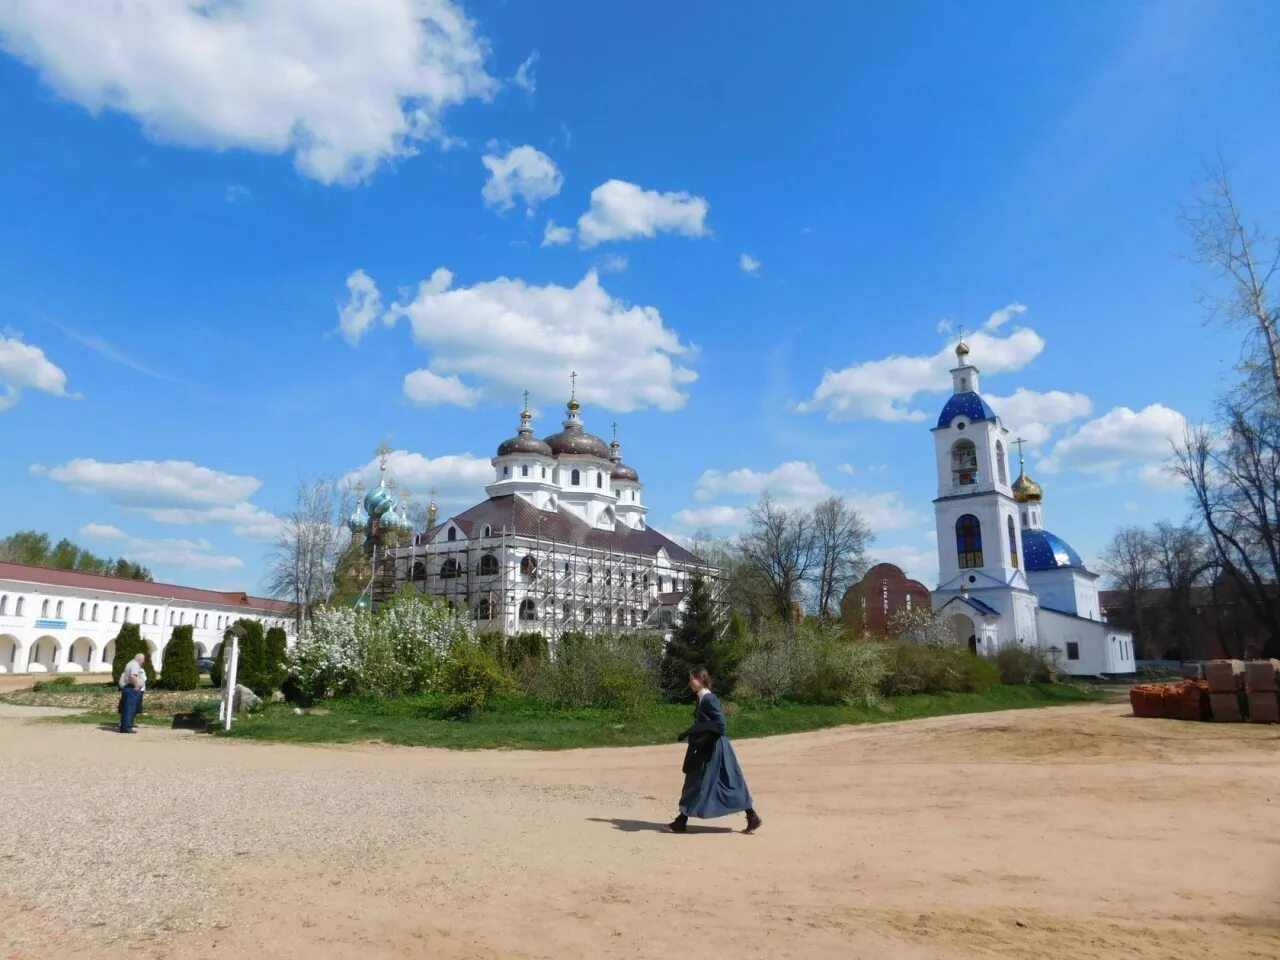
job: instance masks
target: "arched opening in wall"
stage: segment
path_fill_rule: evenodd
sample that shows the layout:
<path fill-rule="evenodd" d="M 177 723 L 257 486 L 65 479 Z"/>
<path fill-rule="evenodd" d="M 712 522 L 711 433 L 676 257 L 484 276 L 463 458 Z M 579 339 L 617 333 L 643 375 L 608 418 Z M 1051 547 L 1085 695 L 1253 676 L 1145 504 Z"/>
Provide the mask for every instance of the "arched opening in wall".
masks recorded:
<path fill-rule="evenodd" d="M 206 642 L 196 642 L 197 658 L 200 659 L 207 659 L 210 655 L 210 645 Z"/>
<path fill-rule="evenodd" d="M 493 619 L 493 603 L 490 595 L 485 595 L 480 598 L 476 605 L 475 614 L 476 619 L 480 621 L 488 621 Z"/>
<path fill-rule="evenodd" d="M 500 570 L 500 565 L 495 555 L 486 553 L 480 558 L 479 565 L 479 574 L 482 576 L 494 576 L 499 574 Z"/>
<path fill-rule="evenodd" d="M 958 566 L 962 569 L 974 568 L 983 566 L 983 555 L 980 523 L 977 517 L 971 514 L 966 514 L 957 519 L 955 527 L 958 562 Z"/>
<path fill-rule="evenodd" d="M 0 674 L 17 672 L 16 660 L 18 652 L 18 643 L 17 638 L 11 635 L 0 635 Z"/>
<path fill-rule="evenodd" d="M 521 465 L 521 477 L 529 477 L 529 467 L 526 463 L 526 465 Z"/>
<path fill-rule="evenodd" d="M 596 478 L 596 484 L 597 488 L 603 488 L 603 473 L 597 471 Z"/>
<path fill-rule="evenodd" d="M 215 644 L 214 644 L 209 654 L 209 657 L 216 660 L 220 655 L 224 643 L 220 642 Z"/>
<path fill-rule="evenodd" d="M 525 599 L 520 603 L 518 615 L 521 621 L 535 621 L 537 618 L 537 613 L 535 601 L 531 599 Z"/>
<path fill-rule="evenodd" d="M 522 558 L 520 565 L 520 573 L 524 576 L 535 577 L 537 573 L 537 560 L 531 555 L 527 555 Z"/>
<path fill-rule="evenodd" d="M 456 542 L 457 538 L 457 529 L 451 526 L 447 532 L 446 539 L 449 542 Z"/>
<path fill-rule="evenodd" d="M 977 629 L 971 618 L 966 615 L 957 613 L 949 617 L 949 623 L 951 635 L 956 644 L 968 649 L 972 653 L 978 653 Z"/>
<path fill-rule="evenodd" d="M 49 673 L 53 672 L 58 646 L 56 639 L 50 636 L 44 636 L 39 638 L 30 650 L 27 667 L 28 672 L 42 672 Z"/>
<path fill-rule="evenodd" d="M 4 595 L 0 595 L 0 616 L 7 615 L 9 599 L 8 594 Z"/>
<path fill-rule="evenodd" d="M 157 646 L 155 642 L 148 640 L 146 642 L 148 653 L 154 668 L 158 672 L 162 670 L 162 666 L 163 654 Z"/>
<path fill-rule="evenodd" d="M 451 558 L 445 560 L 442 564 L 440 571 L 440 577 L 443 579 L 453 579 L 458 577 L 459 573 L 458 563 L 456 559 Z"/>
<path fill-rule="evenodd" d="M 605 522 L 612 526 L 616 523 L 614 508 L 611 506 L 605 508 L 603 515 Z"/>
<path fill-rule="evenodd" d="M 571 477 L 570 481 L 571 485 L 577 486 L 581 484 L 581 475 L 579 469 L 573 469 L 571 472 Z"/>
<path fill-rule="evenodd" d="M 1007 532 L 1009 548 L 1011 560 L 1011 565 L 1015 568 L 1019 568 L 1019 562 L 1017 546 L 1017 537 L 1014 520 L 1012 516 L 1007 516 Z"/>
<path fill-rule="evenodd" d="M 482 532 L 482 538 L 488 538 L 492 536 L 492 529 L 490 525 L 484 525 Z M 544 477 L 545 475 L 545 469 L 544 471 Z"/>
<path fill-rule="evenodd" d="M 92 660 L 93 648 L 92 641 L 87 637 L 79 637 L 72 644 L 68 653 L 67 668 L 83 672 L 90 672 L 92 668 Z"/>
<path fill-rule="evenodd" d="M 1004 447 L 1001 441 L 997 440 L 996 445 L 997 472 L 999 481 L 1002 485 L 1007 483 L 1007 475 L 1005 453 Z"/>
<path fill-rule="evenodd" d="M 957 441 L 951 448 L 951 461 L 953 481 L 953 485 L 972 485 L 977 483 L 978 477 L 978 467 L 976 446 L 972 441 L 966 438 Z"/>
<path fill-rule="evenodd" d="M 418 560 L 413 563 L 411 574 L 412 579 L 418 581 L 426 579 L 427 573 L 426 565 L 424 561 Z"/>
<path fill-rule="evenodd" d="M 114 639 L 108 642 L 103 649 L 101 657 L 100 664 L 107 669 L 111 668 L 114 657 L 115 649 L 115 643 Z"/>

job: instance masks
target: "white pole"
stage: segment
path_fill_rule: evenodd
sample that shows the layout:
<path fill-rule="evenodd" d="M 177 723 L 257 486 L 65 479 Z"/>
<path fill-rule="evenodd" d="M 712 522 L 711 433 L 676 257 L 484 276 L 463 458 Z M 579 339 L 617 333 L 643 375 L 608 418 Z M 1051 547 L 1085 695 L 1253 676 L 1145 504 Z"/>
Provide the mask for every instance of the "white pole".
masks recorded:
<path fill-rule="evenodd" d="M 225 730 L 231 730 L 238 665 L 238 635 L 233 632 L 231 639 L 231 648 L 224 678 L 226 686 L 222 715 Z"/>

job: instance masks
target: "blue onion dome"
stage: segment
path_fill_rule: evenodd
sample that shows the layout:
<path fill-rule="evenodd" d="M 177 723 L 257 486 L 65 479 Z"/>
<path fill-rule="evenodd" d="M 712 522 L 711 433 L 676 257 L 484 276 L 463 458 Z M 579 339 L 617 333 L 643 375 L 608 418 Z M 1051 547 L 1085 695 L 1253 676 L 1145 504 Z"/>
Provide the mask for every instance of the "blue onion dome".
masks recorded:
<path fill-rule="evenodd" d="M 369 518 L 368 514 L 362 504 L 358 503 L 355 509 L 349 517 L 347 521 L 347 526 L 351 531 L 356 532 L 364 530 L 367 525 Z"/>
<path fill-rule="evenodd" d="M 1021 538 L 1025 565 L 1028 571 L 1039 571 L 1073 567 L 1083 568 L 1084 564 L 1080 556 L 1065 540 L 1046 530 L 1040 529 L 1023 529 Z"/>
<path fill-rule="evenodd" d="M 554 455 L 587 455 L 605 459 L 609 459 L 610 451 L 604 440 L 585 431 L 580 416 L 580 403 L 572 398 L 567 405 L 567 417 L 563 422 L 564 430 L 545 438 L 545 442 Z"/>
<path fill-rule="evenodd" d="M 948 399 L 937 421 L 937 428 L 946 428 L 958 417 L 964 417 L 973 422 L 988 420 L 996 420 L 997 416 L 990 406 L 977 392 L 966 391 L 955 394 Z"/>
<path fill-rule="evenodd" d="M 373 517 L 379 517 L 396 504 L 396 498 L 392 490 L 381 483 L 376 487 L 372 488 L 365 497 L 363 505 L 368 514 Z"/>
<path fill-rule="evenodd" d="M 551 457 L 553 452 L 546 442 L 538 439 L 534 436 L 531 421 L 531 414 L 527 408 L 521 412 L 521 425 L 516 436 L 503 441 L 498 448 L 497 453 L 499 457 L 515 454 L 530 454 Z"/>

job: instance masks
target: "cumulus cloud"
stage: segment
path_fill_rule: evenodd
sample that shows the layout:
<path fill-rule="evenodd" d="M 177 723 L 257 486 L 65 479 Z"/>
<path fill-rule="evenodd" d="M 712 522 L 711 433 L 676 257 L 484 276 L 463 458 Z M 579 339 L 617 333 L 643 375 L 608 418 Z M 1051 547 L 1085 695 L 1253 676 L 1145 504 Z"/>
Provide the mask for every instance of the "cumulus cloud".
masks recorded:
<path fill-rule="evenodd" d="M 746 467 L 726 472 L 715 469 L 706 470 L 699 479 L 694 498 L 705 501 L 722 495 L 742 495 L 756 497 L 768 492 L 786 506 L 809 506 L 833 495 L 835 491 L 822 480 L 814 463 L 802 461 L 789 461 L 769 471 L 756 471 Z"/>
<path fill-rule="evenodd" d="M 207 524 L 226 524 L 235 535 L 263 542 L 270 542 L 277 539 L 282 530 L 282 522 L 277 516 L 250 503 L 244 502 L 232 505 L 201 508 L 169 507 L 129 507 L 158 523 L 179 526 L 193 526 Z"/>
<path fill-rule="evenodd" d="M 480 393 L 462 382 L 458 376 L 440 376 L 426 369 L 419 369 L 405 375 L 403 387 L 405 395 L 415 403 L 423 406 L 450 405 L 469 407 L 474 406 L 480 397 Z"/>
<path fill-rule="evenodd" d="M 356 345 L 381 314 L 383 309 L 380 293 L 375 282 L 361 269 L 357 269 L 348 276 L 346 282 L 348 297 L 346 302 L 338 305 L 339 324 L 338 329 L 342 336 L 352 345 Z"/>
<path fill-rule="evenodd" d="M 60 397 L 78 399 L 80 395 L 67 392 L 67 378 L 64 371 L 49 360 L 40 348 L 26 343 L 16 337 L 0 335 L 0 413 L 10 409 L 18 403 L 24 389 L 32 389 Z"/>
<path fill-rule="evenodd" d="M 35 68 L 53 91 L 93 112 L 118 111 L 135 118 L 150 139 L 196 147 L 292 155 L 299 173 L 327 184 L 362 181 L 391 159 L 411 155 L 425 140 L 447 141 L 440 120 L 448 108 L 472 98 L 489 99 L 499 84 L 485 71 L 485 43 L 461 8 L 450 0 L 365 0 L 359 4 L 326 0 L 261 0 L 251 3 L 203 3 L 175 0 L 88 0 L 72 4 L 34 0 L 10 0 L 0 5 L 0 45 Z"/>
<path fill-rule="evenodd" d="M 1041 446 L 1048 440 L 1053 427 L 1091 415 L 1093 411 L 1092 400 L 1085 394 L 1060 391 L 1038 392 L 1019 387 L 1012 395 L 1005 397 L 986 395 L 986 400 L 1012 434 L 1026 440 L 1034 449 Z"/>
<path fill-rule="evenodd" d="M 983 325 L 982 330 L 989 332 L 995 332 L 1011 320 L 1026 313 L 1028 308 L 1023 304 L 1017 302 L 1013 302 L 991 313 Z"/>
<path fill-rule="evenodd" d="M 894 564 L 903 570 L 907 576 L 930 587 L 938 582 L 938 562 L 936 546 L 919 547 L 905 544 L 877 545 L 870 551 L 873 563 L 885 562 Z"/>
<path fill-rule="evenodd" d="M 573 228 L 557 225 L 554 220 L 549 219 L 545 226 L 541 247 L 568 245 L 572 240 L 574 233 Z"/>
<path fill-rule="evenodd" d="M 518 199 L 523 201 L 528 215 L 532 216 L 538 203 L 559 193 L 563 184 L 563 177 L 553 161 L 547 155 L 528 145 L 513 148 L 504 155 L 486 154 L 481 161 L 490 174 L 482 189 L 482 196 L 487 206 L 502 212 L 510 211 Z"/>
<path fill-rule="evenodd" d="M 672 519 L 679 526 L 689 530 L 709 529 L 727 531 L 735 531 L 744 528 L 748 521 L 748 508 L 723 505 L 715 505 L 706 507 L 679 510 Z"/>
<path fill-rule="evenodd" d="M 758 275 L 761 266 L 761 262 L 749 254 L 744 252 L 740 255 L 739 262 L 740 269 L 745 273 L 752 275 Z"/>
<path fill-rule="evenodd" d="M 1150 486 L 1167 487 L 1174 484 L 1164 468 L 1173 451 L 1173 444 L 1183 438 L 1188 421 L 1180 412 L 1156 402 L 1136 412 L 1128 407 L 1115 407 L 1102 416 L 1084 423 L 1078 430 L 1055 443 L 1049 455 L 1036 464 L 1043 473 L 1056 473 L 1066 468 L 1086 473 L 1116 476 L 1130 470 Z"/>
<path fill-rule="evenodd" d="M 620 254 L 613 253 L 602 257 L 598 265 L 598 270 L 603 273 L 618 272 L 622 272 L 626 270 L 629 264 L 629 260 L 627 256 Z"/>
<path fill-rule="evenodd" d="M 533 68 L 539 58 L 539 51 L 535 49 L 519 66 L 512 80 L 513 84 L 531 93 L 536 92 L 536 78 L 533 72 Z"/>
<path fill-rule="evenodd" d="M 926 419 L 927 413 L 910 408 L 919 393 L 942 391 L 950 386 L 949 370 L 957 363 L 952 345 L 946 345 L 932 355 L 894 356 L 854 364 L 839 371 L 827 370 L 810 399 L 796 406 L 802 412 L 824 411 L 832 421 L 862 419 L 916 422 Z M 1043 352 L 1045 342 L 1033 329 L 1020 328 L 1005 336 L 980 332 L 966 338 L 971 348 L 970 359 L 985 373 L 1001 373 L 1020 370 Z"/>
<path fill-rule="evenodd" d="M 697 352 L 666 325 L 657 307 L 629 305 L 610 295 L 593 269 L 573 288 L 551 284 L 540 286 L 505 277 L 467 287 L 453 287 L 452 273 L 441 267 L 407 301 L 394 304 L 385 315 L 389 324 L 406 317 L 416 341 L 431 352 L 430 370 L 436 378 L 463 377 L 482 395 L 516 396 L 524 389 L 556 403 L 563 399 L 571 371 L 577 371 L 579 399 L 622 412 L 648 407 L 677 410 L 688 400 L 684 388 L 698 377 L 689 366 Z"/>
<path fill-rule="evenodd" d="M 88 523 L 81 528 L 80 532 L 81 536 L 92 539 L 107 540 L 121 540 L 128 539 L 128 535 L 118 528 L 112 525 L 97 523 Z"/>
<path fill-rule="evenodd" d="M 633 183 L 612 179 L 595 188 L 591 194 L 589 210 L 578 219 L 579 243 L 584 247 L 592 247 L 605 242 L 655 236 L 659 233 L 675 233 L 687 236 L 704 236 L 709 232 L 704 223 L 710 206 L 705 199 L 685 192 L 662 193 L 644 189 Z"/>
<path fill-rule="evenodd" d="M 389 454 L 387 460 L 388 473 L 402 489 L 407 488 L 413 491 L 414 501 L 425 503 L 430 490 L 435 488 L 439 503 L 474 503 L 484 498 L 484 486 L 493 481 L 494 473 L 490 460 L 467 453 L 446 455 L 430 458 L 418 453 L 400 449 Z M 344 482 L 350 485 L 361 483 L 368 489 L 378 483 L 380 474 L 380 460 L 376 458 L 345 475 Z"/>

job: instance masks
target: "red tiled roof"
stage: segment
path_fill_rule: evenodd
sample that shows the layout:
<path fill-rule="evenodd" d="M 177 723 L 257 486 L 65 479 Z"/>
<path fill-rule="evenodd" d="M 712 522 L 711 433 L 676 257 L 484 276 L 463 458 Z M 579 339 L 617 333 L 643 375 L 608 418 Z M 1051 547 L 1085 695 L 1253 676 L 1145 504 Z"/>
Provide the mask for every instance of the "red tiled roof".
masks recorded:
<path fill-rule="evenodd" d="M 218 591 L 104 575 L 50 568 L 4 561 L 0 561 L 0 578 L 80 590 L 99 590 L 167 600 L 182 600 L 198 603 L 223 605 L 282 616 L 293 616 L 293 605 L 285 601 L 251 596 L 241 591 Z"/>

